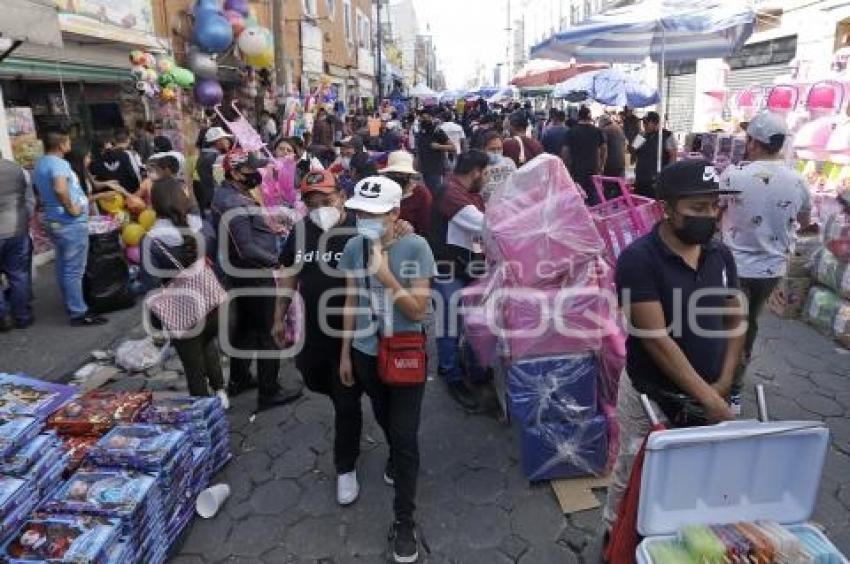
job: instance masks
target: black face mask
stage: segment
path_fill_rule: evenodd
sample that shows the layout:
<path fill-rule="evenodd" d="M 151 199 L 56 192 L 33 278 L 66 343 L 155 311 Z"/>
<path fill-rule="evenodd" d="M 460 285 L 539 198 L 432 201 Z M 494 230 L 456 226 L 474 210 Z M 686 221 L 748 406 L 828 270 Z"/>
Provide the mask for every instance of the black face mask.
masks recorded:
<path fill-rule="evenodd" d="M 434 130 L 435 126 L 432 122 L 424 122 L 423 121 L 422 126 L 423 131 L 429 132 Z"/>
<path fill-rule="evenodd" d="M 710 216 L 695 216 L 683 215 L 682 227 L 672 229 L 679 240 L 686 244 L 693 245 L 703 245 L 708 243 L 717 231 L 718 218 Z"/>
<path fill-rule="evenodd" d="M 243 174 L 244 179 L 241 183 L 249 189 L 253 189 L 262 184 L 262 176 L 260 172 L 255 171 L 247 174 Z"/>

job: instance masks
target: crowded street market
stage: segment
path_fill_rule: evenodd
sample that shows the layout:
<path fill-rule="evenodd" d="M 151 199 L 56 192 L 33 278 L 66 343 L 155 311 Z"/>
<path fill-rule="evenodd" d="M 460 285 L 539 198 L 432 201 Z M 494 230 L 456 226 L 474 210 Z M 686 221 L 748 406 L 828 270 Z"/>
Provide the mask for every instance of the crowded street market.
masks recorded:
<path fill-rule="evenodd" d="M 0 0 L 0 350 L 0 563 L 138 564 L 243 562 L 320 563 L 849 564 L 850 528 L 850 4 L 841 0 L 523 0 L 450 2 L 442 0 Z"/>

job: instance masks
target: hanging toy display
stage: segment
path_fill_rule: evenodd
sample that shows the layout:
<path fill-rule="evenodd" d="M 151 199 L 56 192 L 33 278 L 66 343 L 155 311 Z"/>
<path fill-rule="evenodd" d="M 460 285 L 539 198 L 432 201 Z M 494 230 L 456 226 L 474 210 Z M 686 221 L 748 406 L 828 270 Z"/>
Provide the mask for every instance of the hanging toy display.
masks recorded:
<path fill-rule="evenodd" d="M 224 5 L 224 10 L 235 12 L 239 14 L 244 17 L 248 17 L 250 13 L 250 8 L 249 4 L 247 0 L 225 0 Z"/>
<path fill-rule="evenodd" d="M 199 2 L 194 10 L 193 43 L 203 51 L 209 53 L 223 53 L 229 48 L 233 41 L 233 30 L 231 24 L 222 12 L 218 10 L 217 3 L 214 8 L 208 3 Z"/>
<path fill-rule="evenodd" d="M 224 92 L 219 82 L 215 80 L 201 80 L 195 87 L 194 92 L 195 100 L 204 107 L 211 107 L 221 103 L 224 97 Z"/>
<path fill-rule="evenodd" d="M 218 65 L 212 55 L 194 49 L 190 52 L 189 59 L 189 67 L 198 79 L 211 80 L 217 79 L 218 73 Z"/>
<path fill-rule="evenodd" d="M 174 102 L 178 100 L 180 89 L 191 87 L 195 82 L 194 74 L 187 69 L 179 67 L 170 56 L 163 55 L 158 58 L 151 53 L 135 50 L 130 52 L 129 57 L 131 65 L 130 75 L 136 82 L 136 90 L 143 96 L 151 99 L 158 98 L 164 102 Z"/>

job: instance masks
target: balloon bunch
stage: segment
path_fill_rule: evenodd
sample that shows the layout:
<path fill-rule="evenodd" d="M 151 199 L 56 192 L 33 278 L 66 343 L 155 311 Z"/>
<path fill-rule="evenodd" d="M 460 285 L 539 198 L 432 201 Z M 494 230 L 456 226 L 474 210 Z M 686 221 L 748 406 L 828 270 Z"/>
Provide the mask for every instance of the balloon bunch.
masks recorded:
<path fill-rule="evenodd" d="M 172 58 L 168 56 L 155 57 L 152 53 L 135 50 L 130 52 L 129 56 L 132 67 L 131 74 L 136 80 L 136 88 L 141 94 L 150 98 L 158 97 L 165 102 L 174 102 L 178 97 L 180 89 L 191 87 L 195 81 L 195 75 L 187 69 L 177 66 Z"/>
<path fill-rule="evenodd" d="M 246 65 L 259 69 L 272 67 L 274 62 L 273 41 L 271 31 L 259 25 L 249 5 L 248 0 L 224 0 L 223 11 L 219 0 L 197 0 L 193 10 L 194 22 L 192 37 L 193 47 L 190 51 L 190 67 L 199 80 L 194 91 L 196 101 L 203 106 L 213 106 L 221 102 L 224 94 L 221 85 L 218 81 L 218 66 L 216 56 L 229 50 L 235 43 L 242 58 Z"/>

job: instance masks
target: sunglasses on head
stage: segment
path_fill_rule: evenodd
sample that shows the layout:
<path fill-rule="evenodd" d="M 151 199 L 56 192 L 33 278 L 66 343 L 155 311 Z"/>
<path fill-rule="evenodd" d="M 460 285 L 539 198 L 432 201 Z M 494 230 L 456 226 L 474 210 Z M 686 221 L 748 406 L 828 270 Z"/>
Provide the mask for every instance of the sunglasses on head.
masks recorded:
<path fill-rule="evenodd" d="M 305 184 L 310 185 L 314 185 L 322 183 L 325 179 L 324 173 L 318 172 L 309 172 L 304 178 Z"/>

